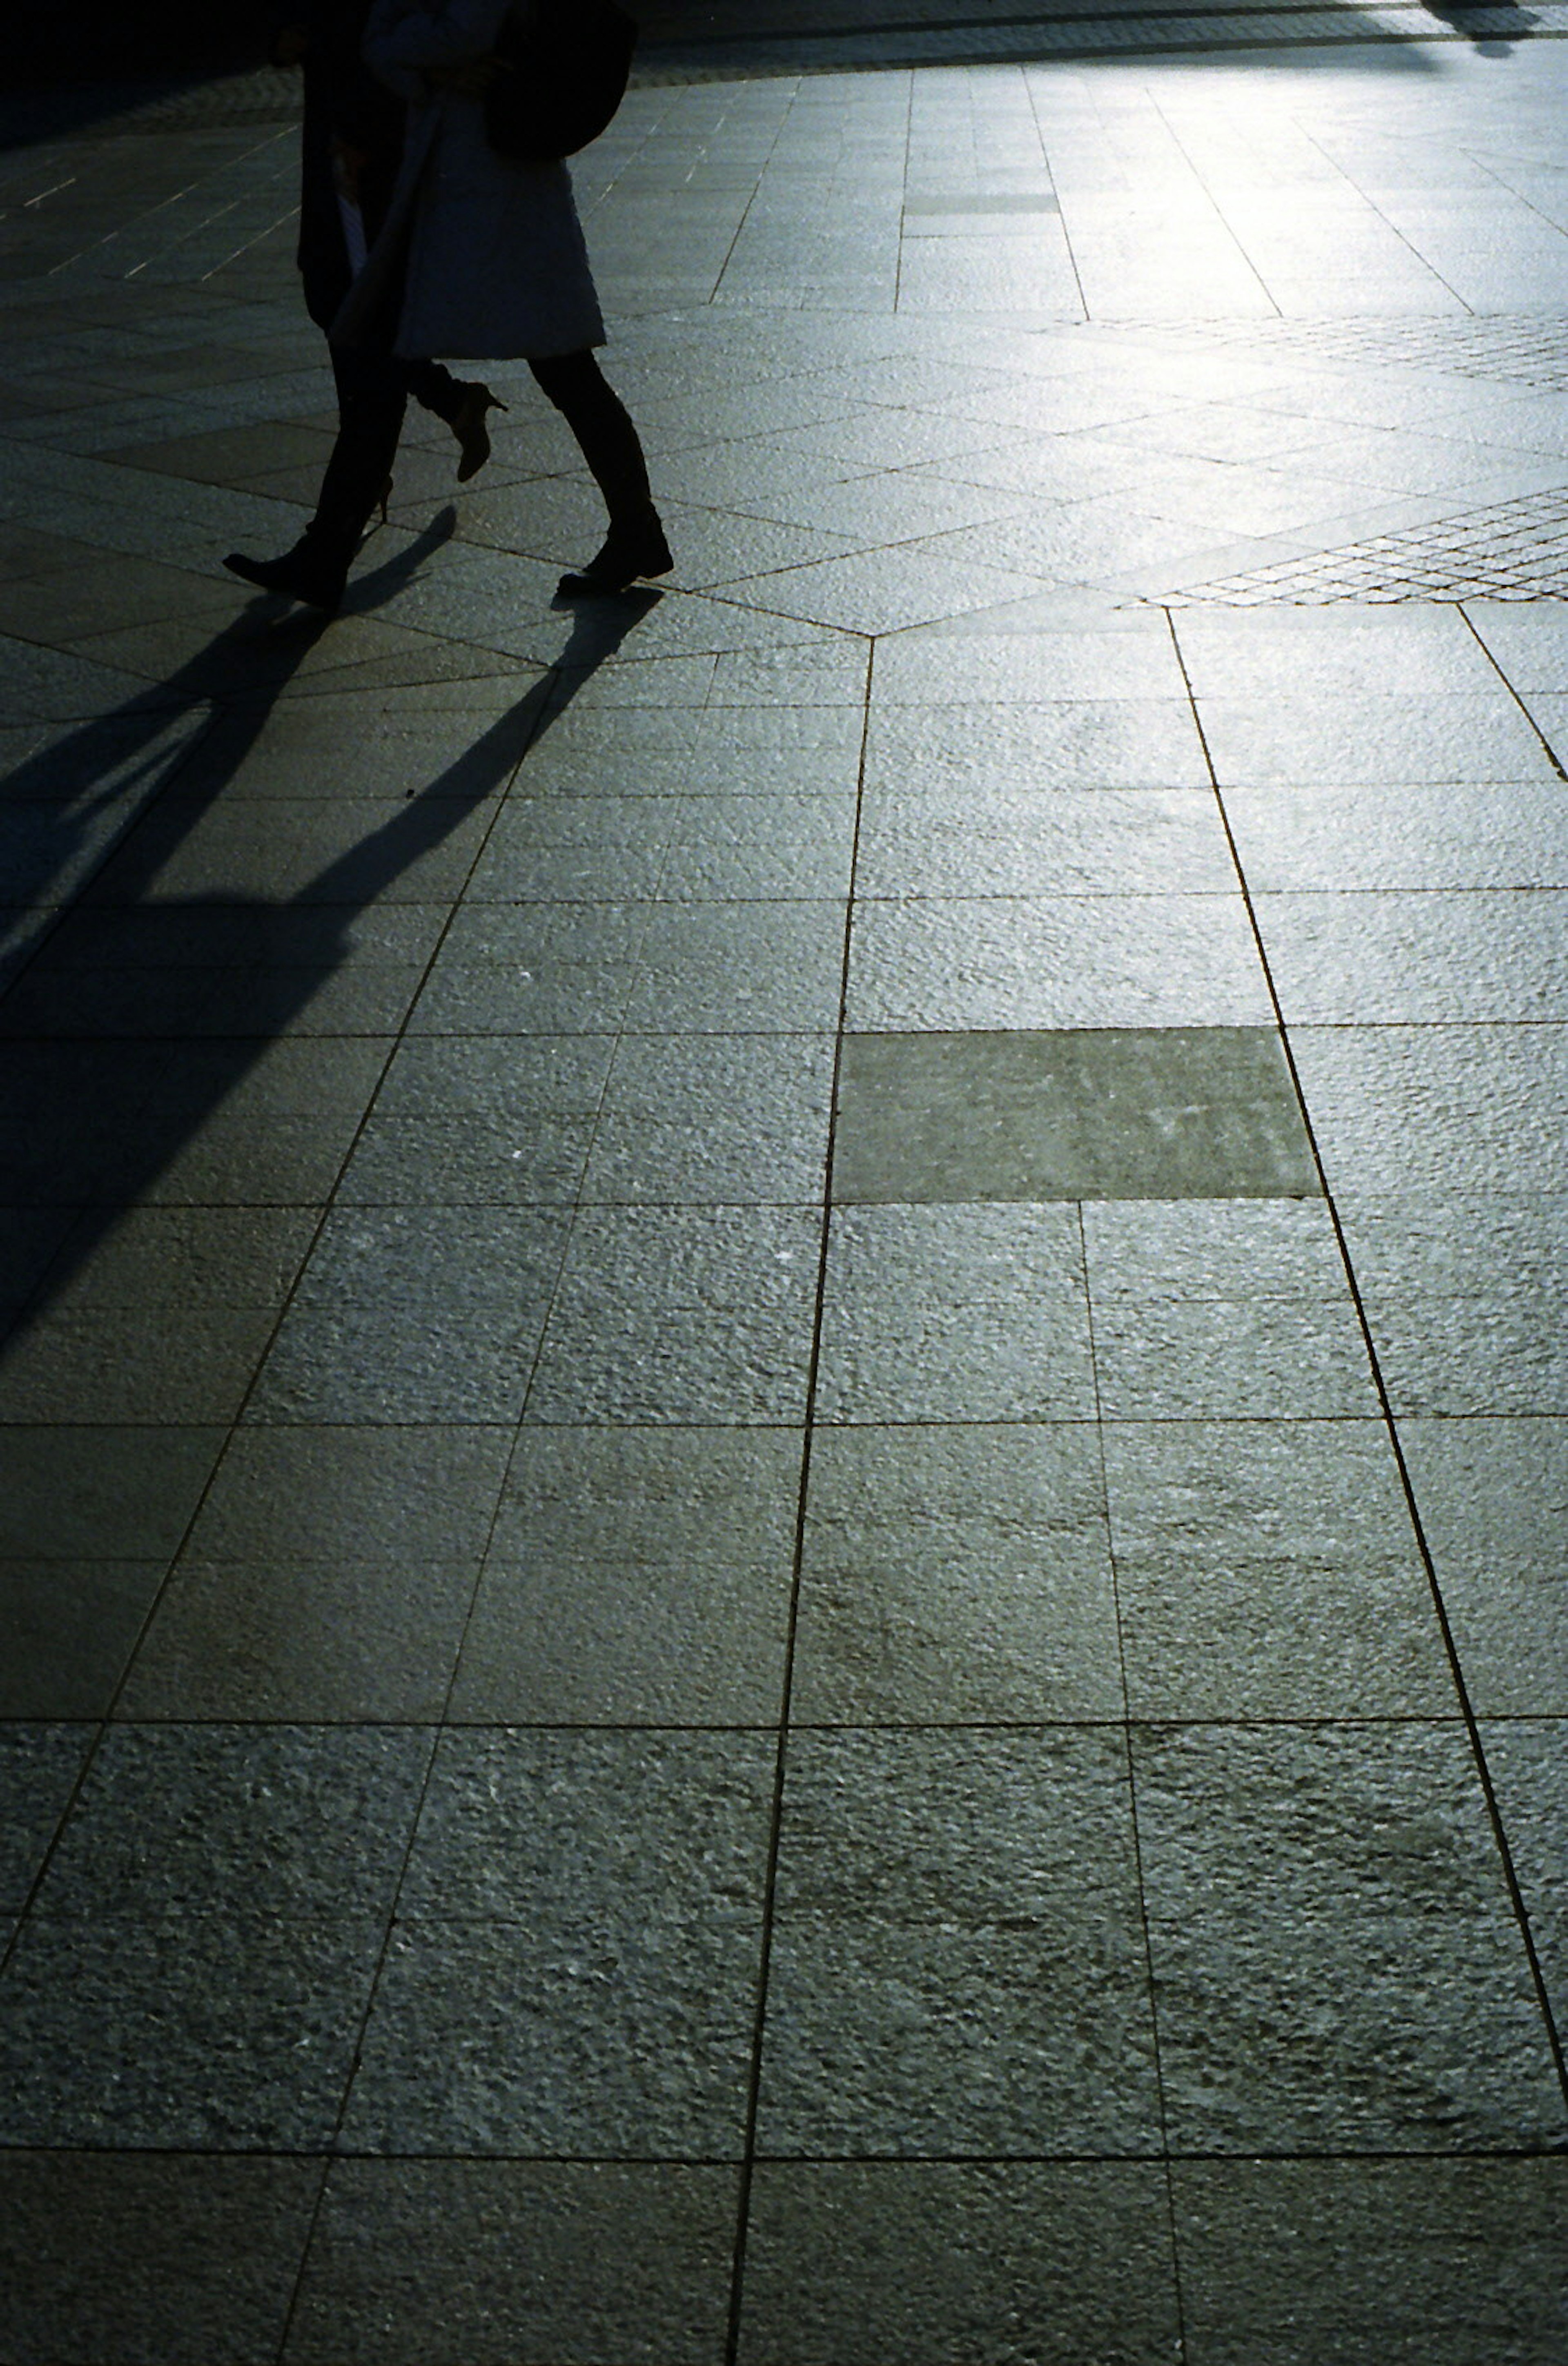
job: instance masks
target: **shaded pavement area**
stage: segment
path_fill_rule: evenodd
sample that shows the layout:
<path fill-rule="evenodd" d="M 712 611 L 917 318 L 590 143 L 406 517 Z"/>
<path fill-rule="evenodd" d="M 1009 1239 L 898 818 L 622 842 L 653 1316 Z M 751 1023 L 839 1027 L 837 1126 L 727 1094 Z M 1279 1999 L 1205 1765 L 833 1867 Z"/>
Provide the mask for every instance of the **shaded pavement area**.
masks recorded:
<path fill-rule="evenodd" d="M 0 2362 L 81 2366 L 1557 2366 L 1568 2339 L 1562 2016 L 1568 2010 L 1565 893 L 1568 888 L 1568 49 L 1551 38 L 1381 39 L 1243 53 L 931 62 L 915 6 L 850 62 L 668 45 L 576 176 L 614 342 L 680 563 L 667 589 L 562 612 L 553 584 L 597 539 L 593 489 L 520 366 L 485 474 L 457 489 L 446 431 L 419 417 L 339 619 L 246 597 L 217 560 L 295 538 L 331 442 L 331 382 L 291 276 L 296 131 L 276 75 L 166 95 L 12 145 L 0 158 L 0 1164 L 7 1341 L 0 1361 Z M 779 9 L 778 38 L 837 38 L 820 8 Z"/>

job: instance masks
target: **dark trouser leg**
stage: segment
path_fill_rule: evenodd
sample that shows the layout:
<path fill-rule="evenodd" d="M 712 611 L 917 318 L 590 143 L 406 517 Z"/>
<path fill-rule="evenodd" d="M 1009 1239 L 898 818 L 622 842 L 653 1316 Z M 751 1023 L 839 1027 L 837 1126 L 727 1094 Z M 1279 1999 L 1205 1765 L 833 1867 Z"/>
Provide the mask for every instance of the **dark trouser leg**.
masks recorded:
<path fill-rule="evenodd" d="M 391 356 L 333 349 L 333 358 L 340 413 L 339 432 L 321 485 L 315 515 L 305 540 L 347 563 L 354 554 L 392 468 L 409 394 L 404 363 Z"/>
<path fill-rule="evenodd" d="M 652 508 L 647 465 L 637 430 L 623 403 L 605 379 L 592 351 L 585 350 L 573 355 L 530 361 L 530 367 L 543 392 L 565 418 L 604 498 L 612 527 L 640 524 Z"/>

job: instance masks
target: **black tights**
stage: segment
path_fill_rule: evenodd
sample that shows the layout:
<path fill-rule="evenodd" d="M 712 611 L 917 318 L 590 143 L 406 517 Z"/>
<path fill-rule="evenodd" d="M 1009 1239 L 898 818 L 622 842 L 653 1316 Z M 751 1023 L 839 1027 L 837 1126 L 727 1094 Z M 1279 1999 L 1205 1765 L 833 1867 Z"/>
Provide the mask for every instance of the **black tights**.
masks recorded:
<path fill-rule="evenodd" d="M 351 556 L 390 476 L 409 397 L 451 423 L 468 389 L 437 363 L 334 349 L 333 356 L 340 416 L 340 429 L 322 482 L 309 539 Z M 629 414 L 603 375 L 592 350 L 533 361 L 529 364 L 538 386 L 569 423 L 606 502 L 612 524 L 638 523 L 650 505 L 649 477 L 640 442 Z"/>
<path fill-rule="evenodd" d="M 651 505 L 648 468 L 637 432 L 624 404 L 604 377 L 593 351 L 586 349 L 570 355 L 531 360 L 529 366 L 539 388 L 565 419 L 604 499 L 612 525 L 637 524 Z"/>

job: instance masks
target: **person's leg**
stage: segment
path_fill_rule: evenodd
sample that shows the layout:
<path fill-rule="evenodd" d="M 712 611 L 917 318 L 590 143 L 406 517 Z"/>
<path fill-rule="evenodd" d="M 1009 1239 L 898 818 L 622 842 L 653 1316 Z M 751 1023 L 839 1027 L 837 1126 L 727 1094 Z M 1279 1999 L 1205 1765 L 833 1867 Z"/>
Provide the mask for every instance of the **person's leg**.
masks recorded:
<path fill-rule="evenodd" d="M 333 349 L 333 358 L 339 408 L 339 430 L 320 489 L 315 514 L 296 546 L 275 560 L 256 559 L 233 552 L 223 565 L 244 580 L 332 611 L 340 603 L 349 568 L 391 472 L 407 401 L 406 366 L 389 356 Z"/>
<path fill-rule="evenodd" d="M 602 550 L 581 573 L 562 578 L 563 592 L 610 592 L 623 590 L 640 578 L 667 573 L 673 563 L 651 495 L 646 460 L 634 422 L 604 376 L 594 354 L 587 349 L 572 355 L 532 360 L 529 366 L 543 392 L 564 417 L 604 497 L 609 515 L 609 532 Z"/>

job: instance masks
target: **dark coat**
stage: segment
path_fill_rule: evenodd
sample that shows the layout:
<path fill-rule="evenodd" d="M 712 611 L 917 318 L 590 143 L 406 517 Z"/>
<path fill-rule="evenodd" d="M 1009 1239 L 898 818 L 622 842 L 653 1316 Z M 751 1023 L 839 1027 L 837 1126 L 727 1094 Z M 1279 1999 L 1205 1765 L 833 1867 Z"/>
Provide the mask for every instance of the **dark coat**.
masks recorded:
<path fill-rule="evenodd" d="M 368 242 L 374 242 L 386 214 L 401 161 L 406 107 L 365 64 L 361 48 L 372 0 L 299 0 L 285 12 L 291 22 L 307 27 L 311 41 L 303 62 L 304 100 L 300 223 L 298 254 L 306 307 L 313 321 L 328 330 L 348 293 L 352 274 L 338 198 L 335 156 L 340 147 L 359 158 L 357 194 Z"/>
<path fill-rule="evenodd" d="M 361 278 L 333 327 L 335 343 L 374 343 L 393 304 L 399 309 L 394 350 L 408 357 L 543 358 L 572 354 L 604 342 L 604 331 L 568 170 L 562 162 L 520 163 L 500 156 L 488 145 L 479 102 L 429 89 L 423 70 L 477 61 L 491 51 L 511 0 L 375 0 L 365 40 L 366 55 L 385 82 L 411 104 L 407 147 L 388 217 Z"/>

